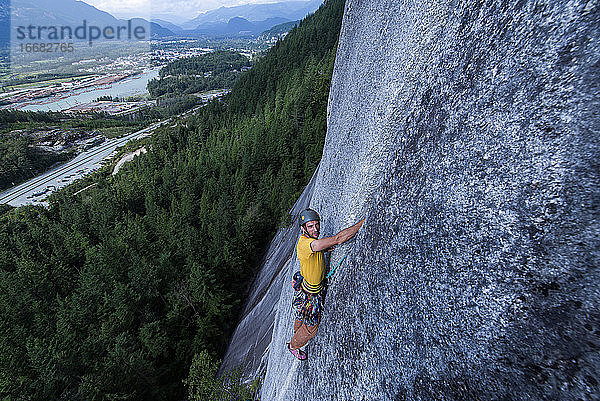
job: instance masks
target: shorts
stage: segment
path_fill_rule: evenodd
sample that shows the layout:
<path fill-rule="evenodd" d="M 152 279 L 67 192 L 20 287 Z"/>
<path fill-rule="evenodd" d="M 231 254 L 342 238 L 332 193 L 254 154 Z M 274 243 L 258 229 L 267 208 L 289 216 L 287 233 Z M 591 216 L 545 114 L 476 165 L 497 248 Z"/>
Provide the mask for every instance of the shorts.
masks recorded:
<path fill-rule="evenodd" d="M 296 292 L 293 299 L 292 306 L 295 311 L 295 319 L 309 326 L 314 326 L 319 325 L 323 308 L 323 291 L 316 294 L 310 294 L 301 290 Z"/>

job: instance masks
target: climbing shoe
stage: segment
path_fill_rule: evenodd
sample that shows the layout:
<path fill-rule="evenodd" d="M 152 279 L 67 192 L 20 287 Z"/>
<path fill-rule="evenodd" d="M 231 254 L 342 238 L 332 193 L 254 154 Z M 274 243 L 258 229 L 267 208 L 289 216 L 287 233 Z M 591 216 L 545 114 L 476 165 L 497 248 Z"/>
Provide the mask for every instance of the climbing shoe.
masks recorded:
<path fill-rule="evenodd" d="M 291 349 L 290 347 L 290 343 L 287 343 L 287 347 L 288 349 L 296 358 L 300 360 L 304 360 L 307 358 L 307 354 L 303 351 L 299 349 Z"/>

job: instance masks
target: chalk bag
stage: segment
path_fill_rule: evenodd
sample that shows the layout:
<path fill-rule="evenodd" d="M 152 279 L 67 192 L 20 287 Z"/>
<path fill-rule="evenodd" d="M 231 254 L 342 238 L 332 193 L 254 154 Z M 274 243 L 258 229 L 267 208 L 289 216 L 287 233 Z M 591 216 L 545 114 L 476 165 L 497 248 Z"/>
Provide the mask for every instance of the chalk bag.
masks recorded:
<path fill-rule="evenodd" d="M 292 286 L 293 287 L 295 291 L 297 291 L 301 290 L 302 287 L 301 287 L 303 279 L 303 277 L 300 272 L 301 271 L 299 271 L 294 274 L 294 275 L 291 282 Z"/>

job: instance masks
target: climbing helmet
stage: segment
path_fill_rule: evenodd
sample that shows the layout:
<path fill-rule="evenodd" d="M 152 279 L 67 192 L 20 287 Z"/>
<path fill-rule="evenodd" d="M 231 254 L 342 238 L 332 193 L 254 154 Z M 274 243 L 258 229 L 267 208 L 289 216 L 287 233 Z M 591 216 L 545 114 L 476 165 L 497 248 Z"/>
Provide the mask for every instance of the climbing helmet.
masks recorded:
<path fill-rule="evenodd" d="M 299 225 L 302 226 L 308 222 L 313 221 L 320 221 L 320 217 L 317 212 L 311 209 L 306 209 L 300 213 L 299 218 Z"/>

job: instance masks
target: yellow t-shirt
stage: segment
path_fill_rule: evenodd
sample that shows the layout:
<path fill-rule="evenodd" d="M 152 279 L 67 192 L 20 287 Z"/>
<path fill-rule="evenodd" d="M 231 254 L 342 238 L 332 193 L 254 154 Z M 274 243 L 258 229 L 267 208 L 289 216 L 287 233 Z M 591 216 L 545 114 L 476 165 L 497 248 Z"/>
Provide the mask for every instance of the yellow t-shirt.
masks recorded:
<path fill-rule="evenodd" d="M 322 289 L 325 272 L 325 261 L 323 251 L 313 252 L 309 245 L 316 239 L 301 235 L 297 244 L 297 256 L 300 262 L 301 268 L 301 273 L 303 277 L 302 286 L 305 291 L 311 293 L 317 293 Z"/>

